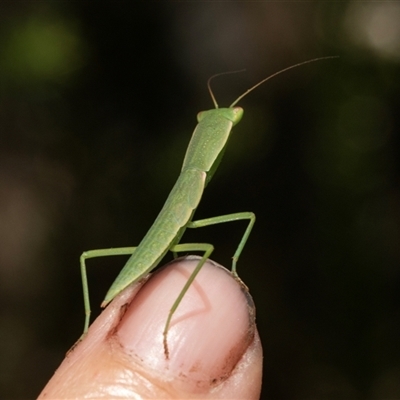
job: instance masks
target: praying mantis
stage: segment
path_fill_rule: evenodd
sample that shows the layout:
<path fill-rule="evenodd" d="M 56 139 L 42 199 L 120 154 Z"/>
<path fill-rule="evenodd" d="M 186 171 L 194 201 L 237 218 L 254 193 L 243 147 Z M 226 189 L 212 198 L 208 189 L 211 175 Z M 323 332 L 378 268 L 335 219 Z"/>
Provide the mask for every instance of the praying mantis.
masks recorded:
<path fill-rule="evenodd" d="M 208 80 L 207 86 L 215 108 L 198 113 L 197 118 L 198 123 L 193 133 L 187 149 L 180 174 L 164 205 L 153 224 L 137 247 L 128 247 L 85 251 L 80 258 L 85 313 L 84 336 L 88 331 L 91 311 L 86 266 L 86 260 L 91 258 L 115 255 L 131 255 L 123 268 L 109 289 L 100 307 L 104 307 L 129 285 L 138 281 L 154 269 L 168 252 L 179 253 L 196 251 L 204 253 L 174 302 L 167 316 L 163 332 L 163 343 L 165 356 L 168 361 L 170 355 L 168 344 L 168 331 L 174 314 L 189 288 L 214 249 L 213 244 L 201 243 L 179 243 L 186 229 L 199 228 L 207 226 L 242 220 L 249 222 L 233 256 L 231 270 L 233 277 L 240 281 L 236 269 L 237 263 L 255 222 L 255 214 L 251 212 L 242 212 L 224 215 L 198 220 L 193 220 L 194 214 L 201 200 L 205 188 L 212 178 L 220 163 L 228 143 L 233 127 L 240 122 L 243 115 L 243 109 L 235 105 L 256 88 L 277 75 L 302 65 L 321 60 L 335 58 L 334 56 L 316 58 L 290 66 L 277 72 L 262 80 L 243 93 L 227 108 L 219 108 L 210 86 L 210 81 L 215 75 Z"/>

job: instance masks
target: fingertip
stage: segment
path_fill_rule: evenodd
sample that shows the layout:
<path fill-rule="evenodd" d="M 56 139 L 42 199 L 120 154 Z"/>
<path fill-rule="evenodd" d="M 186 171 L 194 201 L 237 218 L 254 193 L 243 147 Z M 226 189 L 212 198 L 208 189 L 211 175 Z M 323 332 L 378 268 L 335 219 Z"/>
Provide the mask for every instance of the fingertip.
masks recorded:
<path fill-rule="evenodd" d="M 170 360 L 166 359 L 163 346 L 163 331 L 169 310 L 199 259 L 197 257 L 177 260 L 153 275 L 143 286 L 139 284 L 130 286 L 112 301 L 90 328 L 87 336 L 71 351 L 41 394 L 40 398 L 70 398 L 103 397 L 113 398 L 123 395 L 130 398 L 177 398 L 242 399 L 258 399 L 261 387 L 262 350 L 254 322 L 254 304 L 245 289 L 224 269 L 211 262 L 206 263 L 187 292 L 172 319 L 168 337 Z"/>
<path fill-rule="evenodd" d="M 121 344 L 127 353 L 154 371 L 161 371 L 171 379 L 184 376 L 188 379 L 182 383 L 181 389 L 190 390 L 195 381 L 196 388 L 209 388 L 210 382 L 215 385 L 227 379 L 254 338 L 255 327 L 254 316 L 254 305 L 248 293 L 231 275 L 227 270 L 209 261 L 204 265 L 176 310 L 172 318 L 167 337 L 169 356 L 168 360 L 165 354 L 163 342 L 163 332 L 169 311 L 180 292 L 199 261 L 199 257 L 180 260 L 161 270 L 144 285 L 127 311 L 117 331 L 117 335 Z"/>

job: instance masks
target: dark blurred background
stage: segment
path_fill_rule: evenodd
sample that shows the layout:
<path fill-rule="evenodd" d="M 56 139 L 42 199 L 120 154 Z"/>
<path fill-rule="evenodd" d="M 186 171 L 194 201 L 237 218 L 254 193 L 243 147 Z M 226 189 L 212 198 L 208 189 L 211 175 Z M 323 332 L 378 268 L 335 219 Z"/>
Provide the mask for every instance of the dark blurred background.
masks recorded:
<path fill-rule="evenodd" d="M 249 287 L 257 306 L 257 319 L 265 355 L 262 399 L 369 399 L 400 398 L 400 193 L 399 188 L 400 4 L 396 2 L 143 2 L 1 2 L 0 16 L 0 399 L 28 399 L 36 397 L 83 329 L 84 316 L 78 256 L 88 249 L 136 245 L 154 220 L 179 173 L 187 143 L 196 124 L 196 112 L 213 107 L 205 82 L 215 73 L 246 68 L 246 72 L 215 78 L 213 88 L 220 105 L 227 105 L 254 83 L 284 67 L 315 57 L 337 55 L 341 58 L 306 65 L 276 77 L 239 102 L 246 114 L 235 130 L 221 166 L 206 192 L 196 215 L 197 219 L 240 211 L 255 211 L 258 220 L 238 265 L 241 277 Z M 236 223 L 187 232 L 184 240 L 207 241 L 217 246 L 212 258 L 227 267 L 246 224 Z M 95 316 L 103 296 L 124 263 L 123 257 L 93 260 L 88 274 Z"/>

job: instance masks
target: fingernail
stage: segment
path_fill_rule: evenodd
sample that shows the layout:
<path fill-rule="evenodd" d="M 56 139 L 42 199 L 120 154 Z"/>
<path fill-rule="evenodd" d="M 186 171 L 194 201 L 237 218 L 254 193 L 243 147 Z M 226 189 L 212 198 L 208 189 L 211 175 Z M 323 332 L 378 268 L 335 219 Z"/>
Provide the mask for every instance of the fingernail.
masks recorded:
<path fill-rule="evenodd" d="M 228 271 L 208 261 L 203 267 L 182 300 L 172 318 L 167 337 L 169 360 L 166 356 L 163 344 L 163 332 L 170 309 L 200 259 L 192 257 L 175 261 L 154 275 L 141 289 L 130 305 L 117 330 L 119 341 L 126 353 L 145 367 L 161 374 L 164 379 L 187 378 L 185 384 L 190 385 L 195 381 L 197 388 L 209 386 L 227 379 L 253 339 L 255 326 L 254 319 L 254 305 L 247 293 Z"/>

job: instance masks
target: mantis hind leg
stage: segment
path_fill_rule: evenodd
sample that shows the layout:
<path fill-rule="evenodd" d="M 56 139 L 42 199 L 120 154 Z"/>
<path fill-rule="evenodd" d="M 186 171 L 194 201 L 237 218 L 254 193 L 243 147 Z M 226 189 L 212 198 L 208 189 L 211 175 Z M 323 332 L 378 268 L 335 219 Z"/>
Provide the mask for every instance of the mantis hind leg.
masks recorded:
<path fill-rule="evenodd" d="M 175 254 L 180 252 L 199 251 L 203 251 L 205 252 L 174 302 L 169 312 L 163 333 L 164 352 L 167 359 L 169 358 L 169 353 L 167 339 L 168 332 L 172 318 L 180 303 L 202 267 L 209 257 L 214 249 L 214 245 L 203 243 L 194 243 L 190 244 L 178 244 L 171 247 L 170 250 Z M 232 274 L 239 282 L 245 286 L 237 275 L 236 269 L 236 265 L 242 251 L 246 243 L 255 222 L 255 214 L 251 212 L 240 212 L 242 213 L 237 213 L 214 217 L 191 222 L 186 226 L 189 228 L 198 228 L 206 226 L 229 222 L 241 220 L 248 220 L 249 222 L 240 242 L 233 256 L 231 270 Z"/>
<path fill-rule="evenodd" d="M 86 261 L 87 259 L 107 256 L 124 255 L 131 255 L 135 251 L 136 247 L 125 247 L 121 248 L 101 249 L 87 251 L 83 253 L 80 258 L 81 276 L 82 281 L 84 302 L 85 314 L 85 321 L 83 335 L 87 333 L 89 327 L 91 310 L 90 305 L 89 289 L 88 285 Z"/>
<path fill-rule="evenodd" d="M 205 243 L 192 243 L 188 244 L 178 244 L 173 246 L 170 250 L 174 253 L 186 252 L 195 251 L 205 251 L 202 257 L 186 282 L 172 306 L 169 312 L 164 329 L 163 334 L 163 338 L 164 352 L 167 360 L 169 357 L 169 352 L 167 340 L 168 331 L 171 323 L 172 318 L 180 303 L 199 272 L 211 254 L 214 249 L 213 245 Z"/>
<path fill-rule="evenodd" d="M 238 275 L 236 271 L 236 265 L 250 234 L 255 222 L 256 218 L 254 212 L 239 212 L 241 213 L 236 213 L 219 216 L 190 222 L 187 227 L 190 228 L 198 228 L 206 226 L 242 220 L 249 220 L 248 225 L 234 254 L 232 258 L 232 264 L 231 271 L 234 276 L 238 279 Z"/>

